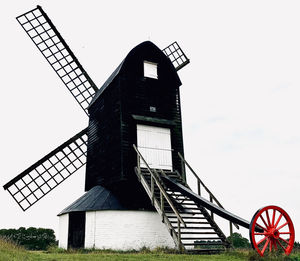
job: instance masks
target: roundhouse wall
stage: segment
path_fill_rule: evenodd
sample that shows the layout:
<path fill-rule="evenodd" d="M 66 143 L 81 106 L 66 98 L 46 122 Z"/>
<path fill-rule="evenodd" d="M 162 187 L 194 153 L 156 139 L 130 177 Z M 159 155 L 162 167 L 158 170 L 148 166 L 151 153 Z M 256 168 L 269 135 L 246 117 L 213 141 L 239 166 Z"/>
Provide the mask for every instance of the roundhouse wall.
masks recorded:
<path fill-rule="evenodd" d="M 60 216 L 59 217 L 59 247 L 62 248 L 67 249 L 68 245 L 68 238 L 69 220 L 69 214 L 65 214 Z"/>
<path fill-rule="evenodd" d="M 175 244 L 166 227 L 157 213 L 150 211 L 127 211 L 105 210 L 103 211 L 92 211 L 86 212 L 85 244 L 85 248 L 109 249 L 120 250 L 130 250 L 134 249 L 137 250 L 143 247 L 147 247 L 151 249 L 158 247 L 164 247 L 175 248 Z"/>

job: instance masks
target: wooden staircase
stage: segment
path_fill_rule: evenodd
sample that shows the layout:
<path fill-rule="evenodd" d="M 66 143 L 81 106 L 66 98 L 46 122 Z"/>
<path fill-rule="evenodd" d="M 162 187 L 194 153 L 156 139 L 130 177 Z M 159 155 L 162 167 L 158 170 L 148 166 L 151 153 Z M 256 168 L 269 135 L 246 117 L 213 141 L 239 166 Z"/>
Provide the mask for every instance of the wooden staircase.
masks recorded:
<path fill-rule="evenodd" d="M 179 174 L 175 172 L 143 168 L 135 168 L 136 173 L 150 198 L 157 211 L 161 216 L 163 221 L 167 226 L 170 233 L 173 238 L 176 245 L 181 252 L 198 253 L 217 253 L 222 251 L 230 245 L 226 238 L 226 237 L 205 208 L 201 207 L 188 197 L 183 195 L 179 191 L 174 191 L 165 186 L 160 177 L 161 175 L 165 175 L 177 182 L 186 185 Z M 158 181 L 160 185 L 155 184 Z"/>
<path fill-rule="evenodd" d="M 229 221 L 231 235 L 232 233 L 232 225 L 239 228 L 237 224 L 230 220 L 236 220 L 236 216 L 228 218 L 228 214 L 221 204 L 211 192 L 204 184 L 191 167 L 179 153 L 182 163 L 182 172 L 186 171 L 184 167 L 186 165 L 192 173 L 197 179 L 198 196 L 193 192 L 184 179 L 185 175 L 180 175 L 179 171 L 169 171 L 150 168 L 146 161 L 135 145 L 132 145 L 137 153 L 137 167 L 135 167 L 135 171 L 139 180 L 143 186 L 156 210 L 161 217 L 180 252 L 199 253 L 216 253 L 221 252 L 230 247 L 230 243 L 215 221 L 212 209 L 216 209 L 223 214 L 226 213 L 223 217 Z M 200 196 L 203 189 L 209 194 L 209 201 Z M 205 202 L 210 202 L 208 205 L 212 206 L 209 211 L 201 205 Z M 167 181 L 172 180 L 174 186 L 167 186 L 170 182 L 164 184 L 163 180 Z M 244 220 L 237 219 L 240 223 L 244 225 Z M 141 168 L 142 161 L 144 168 Z M 183 191 L 180 186 L 185 188 Z"/>

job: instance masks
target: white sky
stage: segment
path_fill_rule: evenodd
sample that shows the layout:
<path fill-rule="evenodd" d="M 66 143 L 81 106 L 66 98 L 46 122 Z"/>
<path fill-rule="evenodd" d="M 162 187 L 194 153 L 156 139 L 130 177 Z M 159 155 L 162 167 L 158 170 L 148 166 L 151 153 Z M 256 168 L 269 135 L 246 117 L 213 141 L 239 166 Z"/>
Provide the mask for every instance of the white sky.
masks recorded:
<path fill-rule="evenodd" d="M 87 126 L 89 120 L 14 18 L 40 4 L 47 13 L 93 80 L 99 87 L 131 49 L 141 42 L 149 39 L 162 49 L 176 39 L 192 62 L 178 73 L 182 81 L 181 93 L 185 154 L 186 158 L 207 185 L 226 208 L 242 218 L 250 220 L 258 208 L 271 204 L 281 206 L 289 213 L 295 225 L 297 242 L 300 234 L 300 124 L 299 120 L 300 104 L 300 36 L 299 1 L 184 1 L 121 1 L 14 1 L 0 4 L 1 40 L 0 44 L 1 98 L 0 108 L 1 118 L 1 147 L 0 182 L 1 186 L 69 138 Z M 84 169 L 82 169 L 24 213 L 6 191 L 0 189 L 1 214 L 0 219 L 0 229 L 23 226 L 48 227 L 58 232 L 58 219 L 55 215 L 84 193 Z M 242 235 L 247 236 L 248 230 L 240 229 Z"/>

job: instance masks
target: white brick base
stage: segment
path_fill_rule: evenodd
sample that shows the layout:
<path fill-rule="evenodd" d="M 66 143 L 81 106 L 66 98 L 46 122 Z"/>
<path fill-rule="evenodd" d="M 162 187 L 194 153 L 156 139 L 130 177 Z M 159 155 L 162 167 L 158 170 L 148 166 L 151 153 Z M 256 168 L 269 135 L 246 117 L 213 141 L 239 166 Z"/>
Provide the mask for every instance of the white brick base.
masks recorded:
<path fill-rule="evenodd" d="M 175 248 L 174 242 L 167 230 L 165 224 L 161 222 L 159 215 L 155 212 L 149 211 L 101 210 L 103 211 L 96 211 L 86 212 L 86 225 L 85 248 L 111 249 L 118 250 L 130 250 L 134 249 L 137 250 L 145 246 L 151 249 L 158 247 L 164 247 Z"/>
<path fill-rule="evenodd" d="M 99 211 L 92 211 L 86 212 L 85 239 L 85 248 L 109 249 L 118 250 L 138 250 L 144 247 L 152 249 L 159 247 L 175 248 L 175 244 L 166 227 L 157 213 L 150 211 L 138 211 L 116 210 L 103 210 Z M 68 243 L 68 225 L 69 217 L 68 213 L 63 215 L 59 216 L 59 247 L 67 249 Z"/>
<path fill-rule="evenodd" d="M 69 214 L 65 214 L 60 216 L 59 217 L 59 247 L 62 248 L 67 249 L 68 245 L 68 234 L 69 218 Z"/>

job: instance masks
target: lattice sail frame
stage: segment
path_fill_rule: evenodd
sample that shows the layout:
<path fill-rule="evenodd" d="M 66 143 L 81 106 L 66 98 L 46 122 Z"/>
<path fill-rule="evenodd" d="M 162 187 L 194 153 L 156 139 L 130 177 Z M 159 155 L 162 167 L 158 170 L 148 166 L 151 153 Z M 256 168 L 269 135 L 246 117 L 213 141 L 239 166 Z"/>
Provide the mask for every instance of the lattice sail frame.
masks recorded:
<path fill-rule="evenodd" d="M 22 209 L 24 211 L 30 207 L 74 173 L 80 168 L 86 164 L 87 142 L 87 128 L 77 134 L 27 169 L 3 186 L 5 190 L 7 190 Z"/>
<path fill-rule="evenodd" d="M 179 70 L 189 63 L 190 61 L 180 47 L 176 41 L 174 42 L 162 50 L 164 53 L 171 61 L 177 72 Z"/>
<path fill-rule="evenodd" d="M 36 6 L 38 7 L 21 15 L 16 18 L 17 20 L 30 38 L 51 66 L 68 89 L 87 115 L 89 115 L 87 109 L 92 98 L 98 89 L 87 73 L 77 59 L 50 19 L 40 6 Z"/>

